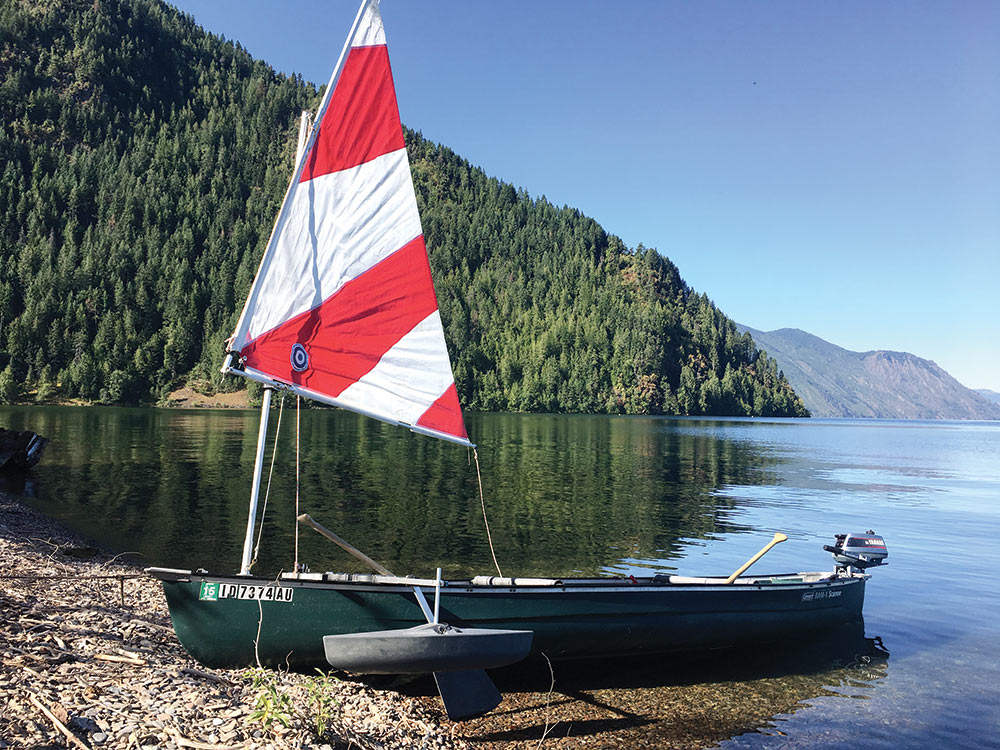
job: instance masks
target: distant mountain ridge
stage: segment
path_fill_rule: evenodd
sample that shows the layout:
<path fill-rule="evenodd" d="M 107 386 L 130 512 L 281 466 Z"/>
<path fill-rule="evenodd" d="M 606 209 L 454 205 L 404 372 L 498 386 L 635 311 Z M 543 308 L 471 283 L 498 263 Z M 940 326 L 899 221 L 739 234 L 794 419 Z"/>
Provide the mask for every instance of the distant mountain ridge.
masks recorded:
<path fill-rule="evenodd" d="M 979 394 L 988 400 L 995 403 L 1000 404 L 1000 393 L 993 391 L 989 389 L 973 389 Z"/>
<path fill-rule="evenodd" d="M 854 352 L 835 345 L 805 331 L 789 328 L 765 332 L 738 324 L 740 332 L 749 332 L 757 345 L 775 359 L 789 381 L 813 416 L 912 419 L 1000 419 L 1000 401 L 990 400 L 987 395 L 967 388 L 932 361 L 905 352 L 885 351 Z"/>

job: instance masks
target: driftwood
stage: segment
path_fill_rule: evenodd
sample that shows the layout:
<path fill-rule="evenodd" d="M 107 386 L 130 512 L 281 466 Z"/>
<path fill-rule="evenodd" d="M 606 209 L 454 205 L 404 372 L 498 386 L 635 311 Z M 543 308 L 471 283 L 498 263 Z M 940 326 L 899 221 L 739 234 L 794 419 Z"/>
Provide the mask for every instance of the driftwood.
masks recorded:
<path fill-rule="evenodd" d="M 236 683 L 217 675 L 202 670 L 186 667 L 180 670 L 181 673 L 194 677 L 211 681 L 223 685 L 231 687 L 236 685 Z"/>
<path fill-rule="evenodd" d="M 90 748 L 84 743 L 47 707 L 36 698 L 33 694 L 29 693 L 28 696 L 29 701 L 45 715 L 57 730 L 62 734 L 73 744 L 83 750 L 90 750 Z"/>
<path fill-rule="evenodd" d="M 33 467 L 40 459 L 45 447 L 49 443 L 49 439 L 30 431 L 17 431 L 0 428 L 0 470 L 7 469 L 15 469 L 24 470 Z"/>
<path fill-rule="evenodd" d="M 105 661 L 119 663 L 129 664 L 137 666 L 146 666 L 147 662 L 141 659 L 117 655 L 100 653 L 92 654 L 93 658 Z"/>
<path fill-rule="evenodd" d="M 186 738 L 180 734 L 176 729 L 169 733 L 179 747 L 191 748 L 194 750 L 239 750 L 244 746 L 240 745 L 230 745 L 200 742 Z"/>

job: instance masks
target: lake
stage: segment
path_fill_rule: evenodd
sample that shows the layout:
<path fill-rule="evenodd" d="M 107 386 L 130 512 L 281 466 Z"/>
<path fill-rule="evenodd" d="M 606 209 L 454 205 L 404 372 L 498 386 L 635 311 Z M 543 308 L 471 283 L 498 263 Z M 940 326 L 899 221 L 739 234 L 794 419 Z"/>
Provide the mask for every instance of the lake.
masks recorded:
<path fill-rule="evenodd" d="M 997 538 L 1000 527 L 1000 423 L 712 419 L 469 414 L 469 435 L 478 442 L 490 529 L 503 575 L 626 575 L 650 570 L 694 574 L 729 574 L 779 531 L 789 536 L 752 569 L 760 573 L 829 569 L 832 560 L 822 549 L 838 533 L 873 529 L 885 537 L 890 553 L 888 567 L 875 569 L 868 585 L 863 636 L 880 639 L 890 656 L 825 671 L 794 704 L 721 741 L 724 748 L 830 747 L 921 748 L 998 746 L 1000 731 L 1000 591 Z M 9 486 L 33 506 L 143 564 L 232 572 L 238 568 L 258 421 L 256 412 L 64 407 L 0 407 L 0 426 L 34 430 L 53 439 L 42 462 L 24 482 Z M 392 569 L 430 577 L 438 565 L 451 577 L 494 572 L 474 470 L 467 450 L 337 411 L 312 409 L 300 413 L 300 508 Z M 289 569 L 293 555 L 296 415 L 292 405 L 284 410 L 255 573 Z M 314 570 L 362 570 L 352 559 L 309 530 L 302 531 L 299 555 Z M 685 689 L 722 691 L 724 682 L 748 689 L 752 682 L 717 676 Z M 799 685 L 804 677 L 785 667 L 781 681 Z"/>

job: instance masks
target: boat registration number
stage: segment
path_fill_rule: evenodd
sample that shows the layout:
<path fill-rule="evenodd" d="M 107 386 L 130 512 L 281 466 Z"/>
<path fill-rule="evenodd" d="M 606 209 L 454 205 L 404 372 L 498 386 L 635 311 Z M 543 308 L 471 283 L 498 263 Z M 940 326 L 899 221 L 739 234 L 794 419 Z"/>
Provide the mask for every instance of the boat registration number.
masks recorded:
<path fill-rule="evenodd" d="M 216 601 L 220 599 L 233 599 L 258 601 L 291 602 L 293 598 L 294 589 L 290 587 L 284 587 L 273 585 L 260 585 L 234 584 L 204 581 L 201 585 L 199 600 L 206 601 Z"/>

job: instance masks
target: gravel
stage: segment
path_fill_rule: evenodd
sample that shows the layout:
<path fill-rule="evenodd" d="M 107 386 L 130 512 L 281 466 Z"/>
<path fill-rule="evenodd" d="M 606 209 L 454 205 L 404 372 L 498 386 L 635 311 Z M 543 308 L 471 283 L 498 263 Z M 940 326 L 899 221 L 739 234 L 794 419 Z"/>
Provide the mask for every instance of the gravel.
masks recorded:
<path fill-rule="evenodd" d="M 451 724 L 429 700 L 373 688 L 342 675 L 316 676 L 273 671 L 207 669 L 194 662 L 175 639 L 160 585 L 136 568 L 118 561 L 7 495 L 0 494 L 0 748 L 84 747 L 119 748 L 269 749 L 302 748 L 466 748 L 470 745 L 451 736 Z"/>

